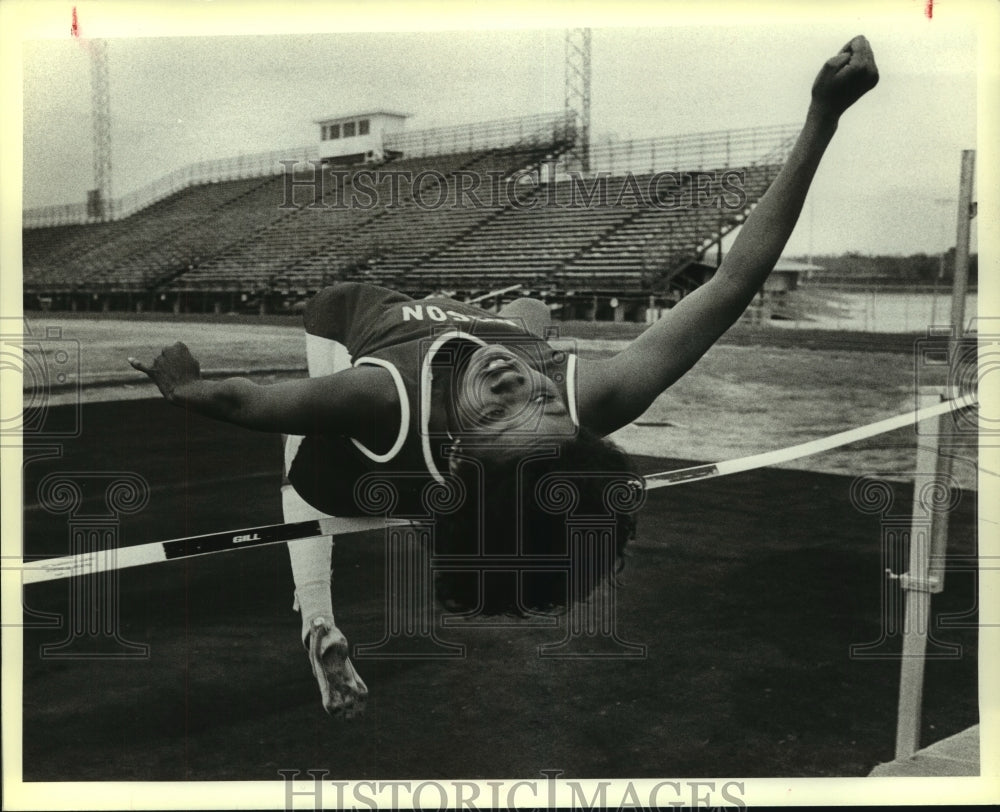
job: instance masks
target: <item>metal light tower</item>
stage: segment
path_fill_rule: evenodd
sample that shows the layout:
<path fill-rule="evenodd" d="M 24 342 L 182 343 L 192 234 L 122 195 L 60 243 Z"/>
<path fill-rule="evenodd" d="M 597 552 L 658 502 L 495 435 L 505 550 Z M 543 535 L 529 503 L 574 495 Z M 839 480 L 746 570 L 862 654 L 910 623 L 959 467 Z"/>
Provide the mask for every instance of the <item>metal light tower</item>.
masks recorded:
<path fill-rule="evenodd" d="M 89 40 L 91 80 L 94 163 L 94 189 L 88 192 L 88 216 L 101 221 L 111 219 L 112 194 L 111 183 L 112 178 L 109 87 L 107 54 L 108 44 L 104 39 Z"/>
<path fill-rule="evenodd" d="M 576 131 L 575 146 L 568 154 L 574 166 L 569 167 L 585 173 L 590 172 L 590 109 L 591 87 L 591 31 L 588 27 L 580 29 L 567 29 L 565 39 L 565 111 L 567 124 L 574 126 Z"/>

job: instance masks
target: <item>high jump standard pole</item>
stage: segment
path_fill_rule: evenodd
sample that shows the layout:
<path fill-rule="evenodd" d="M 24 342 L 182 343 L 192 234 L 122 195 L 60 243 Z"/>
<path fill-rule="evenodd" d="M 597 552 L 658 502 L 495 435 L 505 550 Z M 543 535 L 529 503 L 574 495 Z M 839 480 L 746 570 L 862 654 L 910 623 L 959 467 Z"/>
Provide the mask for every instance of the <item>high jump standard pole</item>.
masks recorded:
<path fill-rule="evenodd" d="M 913 755 L 919 748 L 926 646 L 929 632 L 931 595 L 943 591 L 948 530 L 952 466 L 956 435 L 954 418 L 947 414 L 938 416 L 936 429 L 924 443 L 918 442 L 914 489 L 913 518 L 910 536 L 909 571 L 899 579 L 906 595 L 895 757 L 903 760 Z M 971 221 L 975 211 L 972 200 L 975 159 L 975 150 L 963 150 L 962 154 L 951 311 L 952 336 L 948 346 L 948 378 L 945 398 L 953 396 L 963 381 L 958 373 L 964 329 Z M 921 391 L 920 409 L 942 400 L 941 392 Z M 926 515 L 930 513 L 930 529 L 926 529 Z M 942 492 L 950 497 L 941 500 Z"/>

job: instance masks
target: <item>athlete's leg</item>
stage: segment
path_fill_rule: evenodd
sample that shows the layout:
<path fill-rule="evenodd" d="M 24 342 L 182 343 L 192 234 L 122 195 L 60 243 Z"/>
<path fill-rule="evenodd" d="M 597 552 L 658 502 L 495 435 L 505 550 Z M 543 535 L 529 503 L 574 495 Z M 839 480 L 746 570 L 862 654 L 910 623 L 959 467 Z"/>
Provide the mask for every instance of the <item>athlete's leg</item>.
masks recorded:
<path fill-rule="evenodd" d="M 302 639 L 309 653 L 310 663 L 319 686 L 323 705 L 327 712 L 352 716 L 363 710 L 367 689 L 348 657 L 348 641 L 335 625 L 332 603 L 332 536 L 288 543 L 295 590 L 295 608 L 299 610 L 302 622 Z M 287 475 L 303 438 L 299 436 L 287 436 L 285 442 L 285 481 L 282 487 L 283 516 L 286 523 L 319 518 L 325 515 L 308 504 L 287 481 Z M 350 365 L 350 359 L 343 345 L 307 334 L 307 365 L 311 376 L 331 374 Z"/>
<path fill-rule="evenodd" d="M 330 582 L 332 551 L 332 538 L 326 537 L 288 544 L 296 591 L 296 607 L 301 611 L 303 640 L 308 636 L 311 619 L 318 616 L 332 617 L 332 598 L 330 592 Z M 306 334 L 307 367 L 310 377 L 327 376 L 350 366 L 350 359 L 345 347 L 339 343 Z M 286 523 L 318 518 L 324 515 L 306 502 L 287 481 L 287 475 L 302 440 L 301 436 L 287 436 L 285 443 L 285 469 L 286 481 L 281 488 L 284 519 Z"/>
<path fill-rule="evenodd" d="M 503 306 L 499 312 L 500 316 L 517 318 L 522 320 L 526 329 L 538 336 L 545 338 L 545 330 L 551 323 L 551 314 L 546 304 L 540 300 L 526 297 L 521 297 Z"/>
<path fill-rule="evenodd" d="M 294 608 L 301 612 L 303 641 L 307 638 L 311 620 L 316 616 L 332 617 L 331 575 L 332 549 L 333 544 L 332 537 L 326 536 L 288 543 L 288 547 L 295 587 L 295 599 Z M 286 478 L 281 488 L 283 516 L 285 523 L 306 521 L 325 517 L 325 515 L 307 503 L 287 480 L 287 475 L 303 438 L 299 436 L 286 436 L 285 441 L 285 470 Z"/>

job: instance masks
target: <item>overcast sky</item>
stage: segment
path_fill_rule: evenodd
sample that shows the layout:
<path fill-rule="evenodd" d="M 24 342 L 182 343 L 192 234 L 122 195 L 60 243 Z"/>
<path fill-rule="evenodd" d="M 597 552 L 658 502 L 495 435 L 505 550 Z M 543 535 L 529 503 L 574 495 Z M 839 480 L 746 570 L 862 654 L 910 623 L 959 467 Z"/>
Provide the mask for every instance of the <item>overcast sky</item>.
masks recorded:
<path fill-rule="evenodd" d="M 946 4 L 939 3 L 933 20 L 925 19 L 922 1 L 885 3 L 895 14 L 863 19 L 848 11 L 818 19 L 795 17 L 806 4 L 790 5 L 788 14 L 728 26 L 689 24 L 681 14 L 657 13 L 645 27 L 594 27 L 592 45 L 592 128 L 595 138 L 637 138 L 803 121 L 811 83 L 821 63 L 857 32 L 868 35 L 882 75 L 880 85 L 847 114 L 824 161 L 787 254 L 857 251 L 864 253 L 934 253 L 954 242 L 960 150 L 977 147 L 977 31 L 972 19 L 950 16 Z M 113 37 L 109 49 L 114 195 L 122 195 L 192 161 L 310 144 L 319 137 L 315 118 L 370 107 L 399 109 L 413 115 L 407 126 L 412 129 L 561 110 L 564 90 L 564 28 L 249 36 Z M 87 4 L 79 4 L 81 41 L 66 35 L 58 39 L 27 39 L 23 45 L 24 207 L 83 201 L 93 183 Z M 390 24 L 372 14 L 371 28 Z"/>

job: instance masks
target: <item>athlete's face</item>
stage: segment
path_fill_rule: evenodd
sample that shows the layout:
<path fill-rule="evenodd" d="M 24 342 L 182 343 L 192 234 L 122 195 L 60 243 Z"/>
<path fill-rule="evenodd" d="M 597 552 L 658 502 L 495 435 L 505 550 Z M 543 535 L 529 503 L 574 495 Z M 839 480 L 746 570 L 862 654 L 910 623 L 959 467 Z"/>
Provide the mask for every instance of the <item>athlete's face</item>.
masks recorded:
<path fill-rule="evenodd" d="M 484 449 L 495 448 L 501 454 L 503 448 L 533 443 L 548 438 L 566 439 L 574 433 L 574 424 L 554 382 L 530 365 L 519 355 L 500 345 L 489 345 L 478 349 L 473 353 L 458 384 L 455 406 L 462 433 L 475 439 L 476 444 Z"/>

